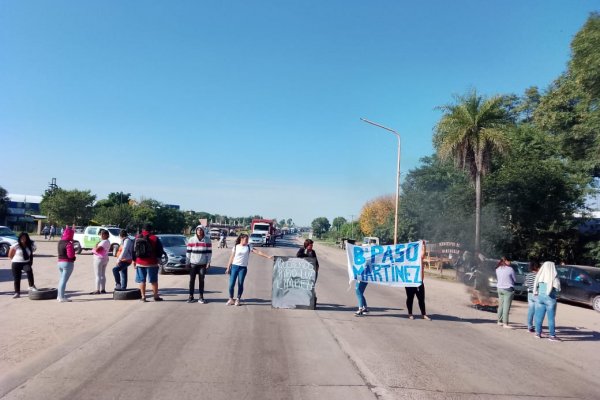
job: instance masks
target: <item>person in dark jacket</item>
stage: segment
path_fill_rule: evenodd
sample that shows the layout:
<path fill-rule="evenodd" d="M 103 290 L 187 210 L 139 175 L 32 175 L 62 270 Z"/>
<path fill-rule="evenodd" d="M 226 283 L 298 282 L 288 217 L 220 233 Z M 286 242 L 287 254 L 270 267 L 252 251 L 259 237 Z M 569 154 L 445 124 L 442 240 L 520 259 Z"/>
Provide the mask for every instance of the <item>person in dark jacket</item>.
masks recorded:
<path fill-rule="evenodd" d="M 296 257 L 301 258 L 310 257 L 315 259 L 315 284 L 318 277 L 319 264 L 318 262 L 317 255 L 313 248 L 313 240 L 309 239 L 306 239 L 304 243 L 302 248 L 299 249 L 296 255 Z"/>

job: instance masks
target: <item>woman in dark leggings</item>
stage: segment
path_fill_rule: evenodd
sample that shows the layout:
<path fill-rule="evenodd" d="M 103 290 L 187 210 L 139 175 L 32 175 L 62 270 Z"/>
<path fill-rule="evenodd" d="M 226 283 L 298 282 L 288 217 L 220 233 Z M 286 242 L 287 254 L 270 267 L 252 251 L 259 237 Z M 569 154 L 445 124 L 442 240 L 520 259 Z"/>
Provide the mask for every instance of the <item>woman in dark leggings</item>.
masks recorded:
<path fill-rule="evenodd" d="M 26 232 L 22 232 L 18 238 L 18 243 L 12 246 L 9 251 L 9 257 L 12 262 L 11 267 L 14 280 L 14 288 L 15 292 L 13 298 L 20 298 L 21 276 L 23 271 L 26 272 L 29 285 L 29 290 L 33 291 L 37 290 L 34 283 L 34 277 L 32 267 L 33 254 L 35 250 L 35 245 Z"/>
<path fill-rule="evenodd" d="M 424 319 L 431 320 L 431 318 L 426 314 L 425 301 L 425 290 L 424 283 L 417 287 L 405 287 L 407 299 L 406 300 L 406 304 L 409 315 L 409 319 L 414 319 L 413 312 L 412 313 L 413 307 L 414 296 L 417 296 L 419 308 Z"/>

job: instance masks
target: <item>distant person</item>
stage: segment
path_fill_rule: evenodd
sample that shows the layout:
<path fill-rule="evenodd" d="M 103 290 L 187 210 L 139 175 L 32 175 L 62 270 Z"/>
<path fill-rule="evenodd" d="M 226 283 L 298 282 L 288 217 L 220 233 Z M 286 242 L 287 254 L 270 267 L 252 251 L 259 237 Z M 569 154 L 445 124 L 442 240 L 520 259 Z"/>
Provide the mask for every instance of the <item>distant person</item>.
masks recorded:
<path fill-rule="evenodd" d="M 194 295 L 196 276 L 198 276 L 199 304 L 205 304 L 204 294 L 205 276 L 210 265 L 212 254 L 212 242 L 209 235 L 206 235 L 205 228 L 200 225 L 195 228 L 195 235 L 187 242 L 186 257 L 186 264 L 190 270 L 189 291 L 189 297 L 187 301 L 189 303 L 195 302 Z"/>
<path fill-rule="evenodd" d="M 247 234 L 240 234 L 236 240 L 235 245 L 227 265 L 226 273 L 230 274 L 229 285 L 229 299 L 226 304 L 238 306 L 242 305 L 241 301 L 243 290 L 243 286 L 247 273 L 249 258 L 250 254 L 254 253 L 271 260 L 273 257 L 259 251 L 248 244 L 249 239 Z M 238 290 L 237 297 L 234 301 L 234 288 L 237 280 L 238 284 Z"/>
<path fill-rule="evenodd" d="M 221 231 L 220 235 L 219 244 L 219 248 L 227 248 L 226 236 L 224 231 Z"/>
<path fill-rule="evenodd" d="M 141 302 L 147 302 L 146 297 L 146 282 L 150 283 L 152 287 L 154 301 L 164 301 L 159 295 L 158 281 L 159 259 L 165 254 L 163 246 L 159 238 L 153 234 L 153 228 L 151 224 L 147 224 L 142 231 L 136 238 L 134 245 L 135 258 L 133 264 L 136 271 L 136 282 L 139 283 L 142 296 Z"/>
<path fill-rule="evenodd" d="M 121 242 L 118 252 L 116 266 L 112 269 L 115 282 L 115 290 L 124 290 L 127 288 L 128 278 L 127 269 L 133 261 L 133 240 L 129 238 L 127 230 L 121 229 L 119 236 L 120 236 Z"/>
<path fill-rule="evenodd" d="M 318 277 L 319 265 L 316 253 L 313 248 L 314 242 L 310 239 L 306 239 L 304 242 L 303 247 L 298 250 L 296 257 L 301 258 L 310 257 L 315 259 L 315 284 Z"/>
<path fill-rule="evenodd" d="M 534 283 L 534 296 L 536 296 L 535 313 L 535 338 L 542 338 L 542 324 L 546 314 L 548 317 L 548 325 L 549 335 L 548 339 L 551 341 L 562 341 L 555 335 L 555 318 L 557 306 L 557 295 L 561 288 L 560 281 L 558 277 L 554 262 L 546 261 L 542 265 L 536 276 Z"/>
<path fill-rule="evenodd" d="M 525 276 L 525 281 L 524 283 L 527 289 L 528 297 L 527 329 L 531 333 L 535 332 L 534 324 L 535 305 L 534 286 L 535 279 L 540 267 L 538 261 L 531 261 L 529 264 L 530 271 Z"/>
<path fill-rule="evenodd" d="M 431 321 L 431 318 L 427 315 L 426 311 L 425 300 L 425 288 L 423 279 L 424 277 L 424 273 L 423 268 L 420 268 L 420 279 L 422 283 L 419 287 L 405 287 L 406 297 L 406 303 L 408 314 L 408 318 L 412 320 L 414 318 L 412 310 L 413 310 L 413 305 L 415 294 L 418 301 L 418 305 L 423 319 Z M 425 249 L 425 245 L 423 245 L 423 258 L 426 253 Z"/>
<path fill-rule="evenodd" d="M 58 286 L 58 295 L 57 300 L 60 302 L 70 302 L 72 301 L 65 296 L 66 285 L 72 273 L 74 267 L 74 263 L 76 259 L 75 252 L 73 244 L 74 230 L 67 226 L 64 231 L 61 239 L 58 243 L 58 262 L 57 266 L 60 274 L 60 278 Z"/>
<path fill-rule="evenodd" d="M 20 298 L 22 271 L 26 272 L 29 285 L 29 291 L 36 291 L 37 289 L 34 283 L 34 277 L 32 267 L 33 257 L 36 247 L 34 243 L 26 232 L 21 232 L 18 238 L 18 242 L 10 247 L 8 258 L 11 259 L 11 267 L 14 283 L 14 293 L 13 298 Z"/>
<path fill-rule="evenodd" d="M 56 227 L 53 225 L 52 224 L 49 230 L 49 238 L 50 240 L 54 239 L 56 232 Z"/>
<path fill-rule="evenodd" d="M 496 268 L 497 286 L 498 302 L 497 323 L 505 328 L 512 328 L 509 324 L 509 315 L 510 309 L 514 295 L 515 274 L 514 271 L 506 257 L 502 257 L 498 263 Z"/>
<path fill-rule="evenodd" d="M 102 294 L 106 294 L 105 285 L 106 287 L 106 268 L 109 261 L 109 255 L 108 253 L 110 248 L 109 233 L 106 229 L 100 229 L 100 236 L 101 239 L 92 250 L 93 256 L 93 264 L 95 276 L 95 284 L 96 286 L 95 291 L 91 292 L 92 295 Z"/>
<path fill-rule="evenodd" d="M 369 313 L 368 307 L 367 306 L 367 302 L 364 293 L 369 282 L 361 281 L 357 280 L 355 284 L 355 292 L 357 297 L 358 303 L 358 309 L 355 313 L 355 316 L 359 317 Z"/>
<path fill-rule="evenodd" d="M 50 229 L 49 229 L 48 225 L 45 225 L 43 229 L 42 230 L 42 234 L 44 234 L 44 239 L 47 240 L 48 238 L 49 233 Z"/>

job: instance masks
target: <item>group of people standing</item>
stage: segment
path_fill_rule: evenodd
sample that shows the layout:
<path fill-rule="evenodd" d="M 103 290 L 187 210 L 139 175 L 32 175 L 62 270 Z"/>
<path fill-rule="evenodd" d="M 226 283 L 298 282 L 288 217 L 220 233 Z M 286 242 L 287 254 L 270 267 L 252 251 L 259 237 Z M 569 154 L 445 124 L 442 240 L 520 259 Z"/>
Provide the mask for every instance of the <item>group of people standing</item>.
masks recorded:
<path fill-rule="evenodd" d="M 546 261 L 540 267 L 538 262 L 530 262 L 530 271 L 525 277 L 525 285 L 528 291 L 528 300 L 527 327 L 529 332 L 534 333 L 535 338 L 542 338 L 542 324 L 547 315 L 548 321 L 549 341 L 562 341 L 556 336 L 555 327 L 555 320 L 557 305 L 557 297 L 561 288 L 555 264 L 550 261 Z M 496 269 L 498 300 L 498 306 L 497 323 L 505 328 L 512 328 L 509 324 L 509 313 L 514 295 L 515 273 L 506 257 L 502 257 Z"/>

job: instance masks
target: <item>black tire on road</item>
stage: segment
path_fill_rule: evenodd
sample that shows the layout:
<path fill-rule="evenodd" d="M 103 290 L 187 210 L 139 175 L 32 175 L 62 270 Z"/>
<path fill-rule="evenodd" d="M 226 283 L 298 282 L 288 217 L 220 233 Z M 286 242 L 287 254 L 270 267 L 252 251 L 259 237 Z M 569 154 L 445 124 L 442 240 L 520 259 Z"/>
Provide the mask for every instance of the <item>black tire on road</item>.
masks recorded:
<path fill-rule="evenodd" d="M 116 300 L 136 300 L 141 299 L 141 290 L 139 289 L 115 289 L 113 293 L 113 299 Z"/>
<path fill-rule="evenodd" d="M 0 257 L 7 257 L 9 252 L 10 246 L 9 244 L 5 243 L 4 243 L 0 245 Z"/>
<path fill-rule="evenodd" d="M 29 291 L 29 292 L 28 296 L 30 300 L 47 300 L 56 299 L 57 297 L 57 289 L 55 288 L 40 288 L 36 290 L 38 291 Z"/>
<path fill-rule="evenodd" d="M 81 254 L 82 250 L 80 243 L 78 241 L 74 241 L 73 244 L 74 249 L 76 253 L 77 254 Z"/>
<path fill-rule="evenodd" d="M 593 300 L 592 305 L 595 311 L 600 312 L 600 296 L 595 296 Z"/>

